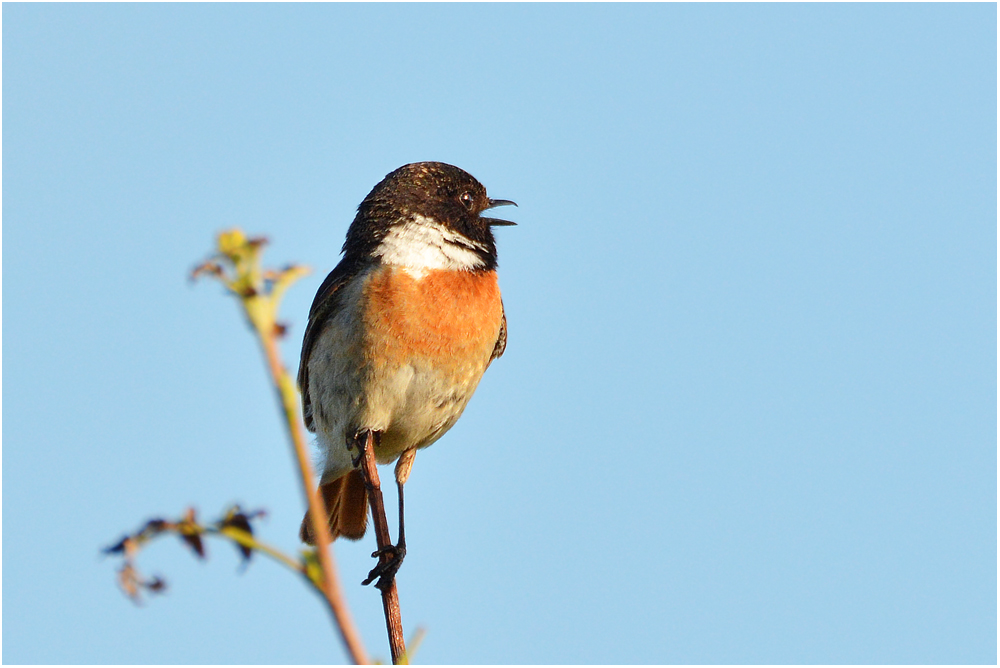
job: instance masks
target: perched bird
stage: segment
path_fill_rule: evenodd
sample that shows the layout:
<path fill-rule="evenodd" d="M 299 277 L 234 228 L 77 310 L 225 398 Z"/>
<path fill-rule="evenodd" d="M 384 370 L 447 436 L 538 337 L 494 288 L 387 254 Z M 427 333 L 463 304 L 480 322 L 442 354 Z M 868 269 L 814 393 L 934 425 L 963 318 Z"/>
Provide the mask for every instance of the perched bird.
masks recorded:
<path fill-rule="evenodd" d="M 387 175 L 361 202 L 343 247 L 344 257 L 322 284 L 312 304 L 303 343 L 298 380 L 302 393 L 305 425 L 316 434 L 323 457 L 320 485 L 332 537 L 362 538 L 367 524 L 367 494 L 357 453 L 364 436 L 372 432 L 376 461 L 383 464 L 398 460 L 395 472 L 400 504 L 399 537 L 394 559 L 401 560 L 405 550 L 401 496 L 417 450 L 435 442 L 458 421 L 488 365 L 505 352 L 506 320 L 497 279 L 497 254 L 492 228 L 515 223 L 482 216 L 483 211 L 515 202 L 488 198 L 486 190 L 475 178 L 457 167 L 435 161 L 405 165 Z M 316 543 L 307 513 L 299 534 L 304 543 Z"/>

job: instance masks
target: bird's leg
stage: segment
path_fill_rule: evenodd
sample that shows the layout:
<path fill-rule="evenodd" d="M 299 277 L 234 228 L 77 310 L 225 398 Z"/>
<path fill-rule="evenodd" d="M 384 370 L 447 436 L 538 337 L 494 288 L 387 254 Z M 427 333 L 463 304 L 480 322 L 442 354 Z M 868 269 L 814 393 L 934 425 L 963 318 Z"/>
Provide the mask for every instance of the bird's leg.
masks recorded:
<path fill-rule="evenodd" d="M 376 586 L 380 590 L 390 585 L 406 554 L 405 539 L 404 502 L 403 490 L 410 473 L 415 455 L 415 449 L 410 449 L 403 452 L 399 459 L 395 468 L 395 473 L 398 495 L 399 523 L 398 541 L 396 545 L 380 545 L 379 549 L 371 554 L 380 559 L 380 563 L 369 573 L 368 577 L 362 584 L 368 584 L 376 578 L 380 578 Z"/>
<path fill-rule="evenodd" d="M 347 438 L 347 449 L 350 451 L 357 449 L 357 455 L 351 455 L 352 466 L 355 468 L 361 468 L 364 474 L 363 461 L 365 457 L 366 444 L 369 434 L 372 436 L 372 444 L 373 446 L 380 441 L 380 432 L 374 432 L 370 430 L 361 430 L 356 433 L 353 438 Z M 366 488 L 370 488 L 370 482 L 367 475 L 365 475 Z"/>

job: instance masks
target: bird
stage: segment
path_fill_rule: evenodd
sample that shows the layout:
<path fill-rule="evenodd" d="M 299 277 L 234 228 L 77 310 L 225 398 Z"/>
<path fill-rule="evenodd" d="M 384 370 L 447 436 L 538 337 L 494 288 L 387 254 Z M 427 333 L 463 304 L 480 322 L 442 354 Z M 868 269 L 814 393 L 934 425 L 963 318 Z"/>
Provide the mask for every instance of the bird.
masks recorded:
<path fill-rule="evenodd" d="M 418 162 L 402 166 L 385 176 L 361 202 L 342 248 L 343 257 L 320 286 L 311 306 L 303 341 L 298 377 L 305 426 L 316 435 L 321 461 L 319 491 L 327 511 L 331 537 L 358 540 L 366 534 L 368 494 L 356 451 L 370 434 L 378 464 L 396 463 L 395 474 L 400 509 L 398 539 L 386 570 L 392 578 L 405 553 L 403 491 L 417 451 L 436 442 L 457 422 L 490 364 L 504 353 L 507 340 L 506 316 L 497 278 L 497 251 L 493 228 L 516 223 L 481 215 L 494 207 L 517 204 L 510 200 L 491 199 L 482 183 L 460 168 L 442 162 Z M 299 531 L 303 542 L 314 545 L 316 541 L 308 511 Z M 365 582 L 379 573 L 380 563 Z"/>

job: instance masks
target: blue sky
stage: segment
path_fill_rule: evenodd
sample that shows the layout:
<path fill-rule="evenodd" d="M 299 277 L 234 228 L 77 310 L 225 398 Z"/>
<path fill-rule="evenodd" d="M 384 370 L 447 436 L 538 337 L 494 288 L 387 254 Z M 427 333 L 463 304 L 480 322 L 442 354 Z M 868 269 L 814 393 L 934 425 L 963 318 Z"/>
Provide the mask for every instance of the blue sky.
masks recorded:
<path fill-rule="evenodd" d="M 201 564 L 172 539 L 148 548 L 139 564 L 170 581 L 170 592 L 136 609 L 114 586 L 115 563 L 98 550 L 153 515 L 177 515 L 189 504 L 210 518 L 235 501 L 269 510 L 261 537 L 293 552 L 303 506 L 263 365 L 234 304 L 215 283 L 188 284 L 185 274 L 210 251 L 216 231 L 235 226 L 270 237 L 269 262 L 308 264 L 315 271 L 289 292 L 282 311 L 291 331 L 282 351 L 293 369 L 313 292 L 334 264 L 356 206 L 382 175 L 407 162 L 442 159 L 470 171 L 497 197 L 516 199 L 518 227 L 498 230 L 501 279 L 510 339 L 456 428 L 417 459 L 407 492 L 409 554 L 399 577 L 404 628 L 428 630 L 416 660 L 426 663 L 994 663 L 996 659 L 996 165 L 996 5 L 3 5 L 3 265 L 6 344 L 3 470 L 3 658 L 9 663 L 327 663 L 345 660 L 322 606 L 291 575 L 260 559 L 240 575 L 234 549 L 217 543 Z M 370 566 L 371 539 L 335 547 L 342 578 L 370 653 L 388 659 L 378 595 L 358 584 Z"/>

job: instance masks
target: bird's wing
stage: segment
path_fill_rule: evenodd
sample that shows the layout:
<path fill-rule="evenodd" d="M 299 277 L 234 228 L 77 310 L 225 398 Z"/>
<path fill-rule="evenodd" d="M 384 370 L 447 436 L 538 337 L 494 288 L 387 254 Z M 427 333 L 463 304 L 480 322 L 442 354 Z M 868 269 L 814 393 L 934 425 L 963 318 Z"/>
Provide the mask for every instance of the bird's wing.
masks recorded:
<path fill-rule="evenodd" d="M 490 362 L 502 356 L 505 350 L 507 339 L 507 324 L 505 312 L 503 308 L 503 304 L 501 299 L 502 319 L 499 334 L 493 351 L 491 355 Z"/>
<path fill-rule="evenodd" d="M 319 337 L 326 322 L 341 308 L 340 289 L 358 275 L 361 268 L 358 262 L 348 262 L 345 257 L 326 278 L 318 290 L 311 307 L 302 347 L 298 377 L 298 382 L 302 396 L 302 406 L 304 422 L 308 431 L 315 431 L 311 401 L 309 391 L 308 364 L 312 349 Z"/>

